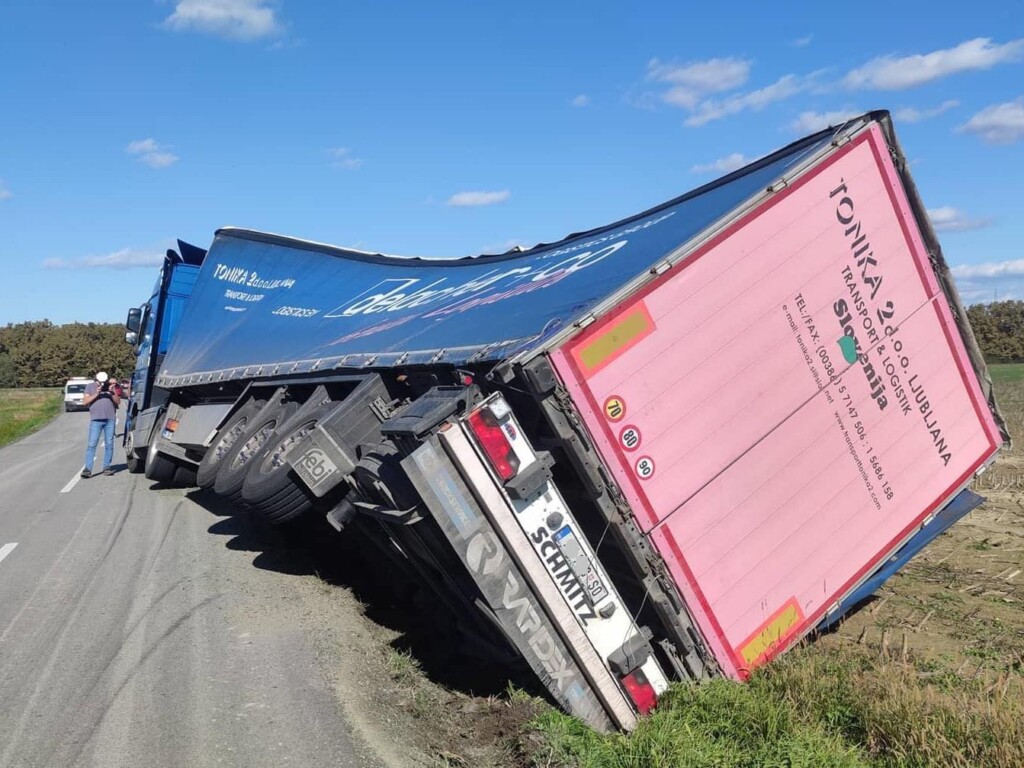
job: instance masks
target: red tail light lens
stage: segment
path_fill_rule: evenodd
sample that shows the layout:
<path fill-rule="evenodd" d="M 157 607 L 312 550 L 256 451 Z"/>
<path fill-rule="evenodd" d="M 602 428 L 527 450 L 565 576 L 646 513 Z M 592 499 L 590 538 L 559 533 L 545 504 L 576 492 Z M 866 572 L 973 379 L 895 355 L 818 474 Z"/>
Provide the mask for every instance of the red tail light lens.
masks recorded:
<path fill-rule="evenodd" d="M 481 447 L 487 456 L 492 466 L 503 482 L 507 481 L 514 477 L 520 468 L 520 461 L 506 435 L 502 426 L 489 408 L 484 407 L 470 414 L 468 421 L 471 429 Z"/>
<path fill-rule="evenodd" d="M 638 668 L 620 679 L 622 685 L 638 710 L 642 714 L 648 714 L 657 705 L 657 693 L 644 674 L 642 670 Z"/>

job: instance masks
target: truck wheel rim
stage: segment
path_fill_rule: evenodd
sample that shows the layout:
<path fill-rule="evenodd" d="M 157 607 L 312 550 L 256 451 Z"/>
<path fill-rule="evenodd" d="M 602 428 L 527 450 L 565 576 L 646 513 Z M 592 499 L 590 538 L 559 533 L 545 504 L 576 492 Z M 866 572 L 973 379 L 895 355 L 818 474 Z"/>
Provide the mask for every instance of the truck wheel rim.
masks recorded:
<path fill-rule="evenodd" d="M 212 459 L 213 463 L 219 463 L 230 450 L 244 432 L 248 419 L 243 417 L 219 440 L 213 449 L 213 454 Z"/>
<path fill-rule="evenodd" d="M 266 422 L 252 437 L 245 442 L 233 460 L 231 465 L 233 469 L 237 469 L 247 464 L 249 460 L 261 450 L 268 440 L 274 431 L 276 426 L 276 420 Z"/>
<path fill-rule="evenodd" d="M 287 458 L 296 445 L 316 427 L 317 421 L 311 420 L 294 430 L 285 437 L 266 458 L 260 468 L 261 474 L 267 474 L 286 465 Z"/>

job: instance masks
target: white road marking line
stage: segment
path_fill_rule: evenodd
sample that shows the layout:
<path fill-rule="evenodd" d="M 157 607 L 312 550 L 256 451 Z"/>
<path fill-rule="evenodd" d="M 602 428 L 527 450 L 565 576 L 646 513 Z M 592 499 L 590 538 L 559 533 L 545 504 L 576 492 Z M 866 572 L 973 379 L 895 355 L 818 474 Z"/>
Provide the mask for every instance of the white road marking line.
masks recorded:
<path fill-rule="evenodd" d="M 74 476 L 64 487 L 59 493 L 67 493 L 71 491 L 80 480 L 81 478 L 80 469 Z"/>
<path fill-rule="evenodd" d="M 19 545 L 16 543 L 9 543 L 0 547 L 0 563 Z"/>

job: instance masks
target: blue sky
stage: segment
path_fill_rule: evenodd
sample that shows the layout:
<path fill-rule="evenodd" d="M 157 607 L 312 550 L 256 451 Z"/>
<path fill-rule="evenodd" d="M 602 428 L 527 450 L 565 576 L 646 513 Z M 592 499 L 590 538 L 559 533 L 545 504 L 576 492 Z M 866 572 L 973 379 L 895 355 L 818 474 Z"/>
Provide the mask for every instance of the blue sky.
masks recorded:
<path fill-rule="evenodd" d="M 148 0 L 77 2 L 4 3 L 0 15 L 0 324 L 47 318 L 55 322 L 120 320 L 149 293 L 161 253 L 178 237 L 206 247 L 219 226 L 235 225 L 405 256 L 461 256 L 550 240 L 639 212 L 847 115 L 880 107 L 894 111 L 897 130 L 966 302 L 1024 297 L 1024 12 L 1019 1 L 818 3 L 780 14 L 735 4 L 649 3 L 326 3 L 292 0 Z"/>

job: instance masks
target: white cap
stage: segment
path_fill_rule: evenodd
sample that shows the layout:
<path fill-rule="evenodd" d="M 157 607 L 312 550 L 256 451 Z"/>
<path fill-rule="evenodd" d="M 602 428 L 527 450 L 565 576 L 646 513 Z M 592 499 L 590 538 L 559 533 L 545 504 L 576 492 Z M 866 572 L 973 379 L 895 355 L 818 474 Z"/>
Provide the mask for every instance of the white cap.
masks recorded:
<path fill-rule="evenodd" d="M 96 374 L 95 378 L 97 382 L 102 383 L 106 382 L 108 379 L 108 373 L 101 371 Z"/>

